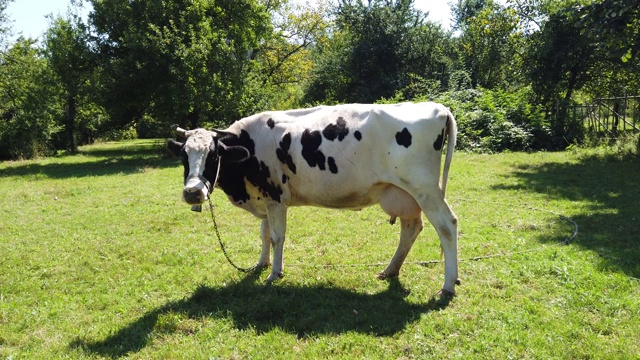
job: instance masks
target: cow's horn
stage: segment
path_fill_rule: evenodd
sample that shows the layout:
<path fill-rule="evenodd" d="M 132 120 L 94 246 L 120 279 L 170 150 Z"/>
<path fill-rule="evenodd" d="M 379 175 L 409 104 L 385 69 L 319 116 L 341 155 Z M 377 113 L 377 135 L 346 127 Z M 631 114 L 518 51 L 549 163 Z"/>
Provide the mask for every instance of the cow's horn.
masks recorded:
<path fill-rule="evenodd" d="M 187 132 L 186 130 L 179 127 L 179 125 L 175 124 L 171 126 L 172 131 L 177 135 L 179 136 L 186 137 L 184 138 L 188 137 Z"/>
<path fill-rule="evenodd" d="M 214 129 L 210 132 L 213 132 L 215 137 L 218 138 L 225 137 L 223 136 L 234 134 L 230 132 L 229 131 L 217 129 Z"/>

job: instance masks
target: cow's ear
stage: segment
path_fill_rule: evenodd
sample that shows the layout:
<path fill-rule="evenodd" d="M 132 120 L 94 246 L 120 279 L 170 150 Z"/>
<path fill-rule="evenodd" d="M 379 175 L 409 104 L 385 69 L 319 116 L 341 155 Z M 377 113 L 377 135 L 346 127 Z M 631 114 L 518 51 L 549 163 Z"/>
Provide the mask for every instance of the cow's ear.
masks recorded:
<path fill-rule="evenodd" d="M 224 159 L 222 160 L 238 163 L 242 162 L 248 159 L 250 156 L 248 149 L 242 146 L 236 145 L 232 146 L 228 146 L 221 142 L 218 142 L 219 155 Z"/>
<path fill-rule="evenodd" d="M 183 143 L 176 141 L 172 139 L 168 139 L 167 142 L 167 148 L 174 156 L 178 156 L 180 154 Z"/>

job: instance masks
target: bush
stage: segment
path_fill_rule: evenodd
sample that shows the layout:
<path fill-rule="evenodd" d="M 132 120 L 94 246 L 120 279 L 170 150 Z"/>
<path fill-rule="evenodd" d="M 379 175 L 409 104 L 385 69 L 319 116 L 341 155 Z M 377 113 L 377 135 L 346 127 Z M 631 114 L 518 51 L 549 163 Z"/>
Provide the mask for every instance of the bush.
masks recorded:
<path fill-rule="evenodd" d="M 139 138 L 144 139 L 158 138 L 162 138 L 170 136 L 170 126 L 163 122 L 158 121 L 149 115 L 145 115 L 135 124 L 135 129 Z"/>
<path fill-rule="evenodd" d="M 114 129 L 108 130 L 103 132 L 98 140 L 105 141 L 115 141 L 128 140 L 137 139 L 138 135 L 135 128 L 130 127 L 123 129 Z"/>
<path fill-rule="evenodd" d="M 516 125 L 509 121 L 503 121 L 503 122 L 492 124 L 491 129 L 490 127 L 491 136 L 487 138 L 489 145 L 488 147 L 493 151 L 502 151 L 506 150 L 521 151 L 531 150 L 532 141 L 532 134 L 524 128 Z"/>
<path fill-rule="evenodd" d="M 459 130 L 458 141 L 458 147 L 462 149 L 480 152 L 521 151 L 550 149 L 552 141 L 551 130 L 545 122 L 542 111 L 529 103 L 530 95 L 530 89 L 521 89 L 515 92 L 495 91 L 480 89 L 465 89 L 457 91 L 451 91 L 439 94 L 435 99 L 430 99 L 444 104 L 449 107 L 456 118 Z M 422 101 L 427 99 L 417 97 L 414 101 Z"/>

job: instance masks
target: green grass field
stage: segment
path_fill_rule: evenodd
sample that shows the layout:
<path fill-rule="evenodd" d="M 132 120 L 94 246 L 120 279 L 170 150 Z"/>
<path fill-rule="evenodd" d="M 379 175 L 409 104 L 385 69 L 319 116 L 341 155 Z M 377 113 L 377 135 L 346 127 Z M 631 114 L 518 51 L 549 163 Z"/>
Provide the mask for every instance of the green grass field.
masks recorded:
<path fill-rule="evenodd" d="M 432 227 L 427 225 L 416 243 L 398 280 L 378 281 L 375 277 L 395 251 L 400 230 L 376 207 L 356 212 L 306 208 L 291 208 L 285 253 L 285 278 L 271 286 L 262 284 L 269 271 L 246 275 L 231 268 L 219 249 L 208 212 L 194 213 L 180 199 L 182 172 L 178 159 L 164 158 L 159 141 L 132 141 L 88 146 L 77 155 L 0 164 L 0 359 L 105 358 L 162 359 L 352 358 L 383 359 L 441 358 L 536 359 L 628 359 L 640 357 L 640 162 L 617 160 L 593 151 L 578 150 L 559 153 L 481 155 L 458 153 L 454 156 L 447 197 L 459 219 L 460 276 L 462 283 L 455 298 L 447 302 L 435 296 L 444 281 L 438 239 Z M 221 233 L 231 257 L 241 266 L 249 266 L 259 259 L 259 220 L 231 206 L 220 191 L 213 193 Z M 579 224 L 579 233 L 568 246 L 560 244 L 571 237 L 575 226 L 558 213 Z"/>

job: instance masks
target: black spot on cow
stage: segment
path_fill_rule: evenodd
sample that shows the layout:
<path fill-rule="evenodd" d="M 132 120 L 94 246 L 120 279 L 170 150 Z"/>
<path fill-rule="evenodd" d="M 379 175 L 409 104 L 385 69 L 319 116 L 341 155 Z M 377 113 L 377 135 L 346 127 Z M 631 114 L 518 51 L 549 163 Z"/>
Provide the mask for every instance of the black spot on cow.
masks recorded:
<path fill-rule="evenodd" d="M 291 134 L 287 132 L 283 137 L 279 144 L 279 148 L 276 149 L 276 153 L 277 157 L 281 163 L 286 164 L 289 168 L 295 175 L 297 168 L 289 152 L 290 147 L 291 143 Z"/>
<path fill-rule="evenodd" d="M 333 141 L 337 138 L 340 141 L 344 140 L 345 137 L 349 134 L 349 130 L 346 122 L 343 117 L 338 117 L 336 124 L 330 124 L 326 126 L 322 133 L 327 140 Z"/>
<path fill-rule="evenodd" d="M 397 132 L 395 137 L 398 144 L 407 148 L 411 145 L 412 141 L 412 136 L 411 134 L 405 126 L 401 132 Z"/>
<path fill-rule="evenodd" d="M 318 166 L 319 170 L 325 170 L 325 156 L 319 149 L 320 145 L 322 141 L 322 137 L 319 131 L 312 131 L 308 129 L 305 129 L 302 135 L 301 140 L 302 150 L 301 152 L 303 157 L 307 162 L 310 167 L 314 167 Z"/>
<path fill-rule="evenodd" d="M 437 138 L 434 142 L 433 144 L 434 148 L 436 151 L 440 151 L 442 149 L 444 142 L 444 137 L 445 129 L 443 128 L 441 133 L 439 134 Z"/>
<path fill-rule="evenodd" d="M 228 146 L 234 146 L 239 145 L 244 147 L 249 151 L 250 157 L 246 160 L 239 163 L 224 161 L 224 156 L 222 162 L 218 184 L 227 195 L 231 196 L 235 203 L 243 203 L 249 201 L 250 197 L 247 191 L 245 183 L 245 179 L 254 186 L 256 186 L 263 195 L 279 202 L 283 191 L 281 186 L 274 183 L 270 176 L 270 170 L 264 162 L 257 159 L 255 152 L 255 143 L 251 138 L 248 132 L 242 130 L 239 136 L 233 135 L 229 135 L 219 140 Z M 213 167 L 215 169 L 216 164 L 212 161 L 207 161 L 205 168 Z"/>
<path fill-rule="evenodd" d="M 287 175 L 283 174 L 282 177 L 282 183 L 285 184 L 286 184 L 287 180 L 288 182 L 289 177 Z"/>
<path fill-rule="evenodd" d="M 328 157 L 328 166 L 331 173 L 336 174 L 338 173 L 338 169 L 334 158 L 332 157 Z"/>
<path fill-rule="evenodd" d="M 223 161 L 221 165 L 220 176 L 218 184 L 227 195 L 231 196 L 236 203 L 240 203 L 247 202 L 250 198 L 246 190 L 244 182 L 244 178 L 251 168 L 255 168 L 254 162 L 258 162 L 255 156 L 255 143 L 246 131 L 242 130 L 240 135 L 228 135 L 218 140 L 228 146 L 244 146 L 249 151 L 250 155 L 249 159 L 240 163 L 232 163 Z M 205 168 L 216 165 L 207 161 Z"/>
<path fill-rule="evenodd" d="M 356 130 L 354 133 L 354 137 L 359 141 L 361 141 L 362 137 L 362 135 L 360 131 Z"/>
<path fill-rule="evenodd" d="M 275 125 L 275 123 L 273 119 L 271 118 L 270 117 L 267 121 L 267 126 L 271 129 L 273 129 Z"/>
<path fill-rule="evenodd" d="M 276 184 L 271 180 L 271 176 L 269 167 L 261 160 L 259 170 L 256 177 L 252 176 L 246 178 L 261 191 L 264 197 L 268 197 L 279 202 L 280 202 L 283 191 L 282 187 L 278 184 Z"/>

